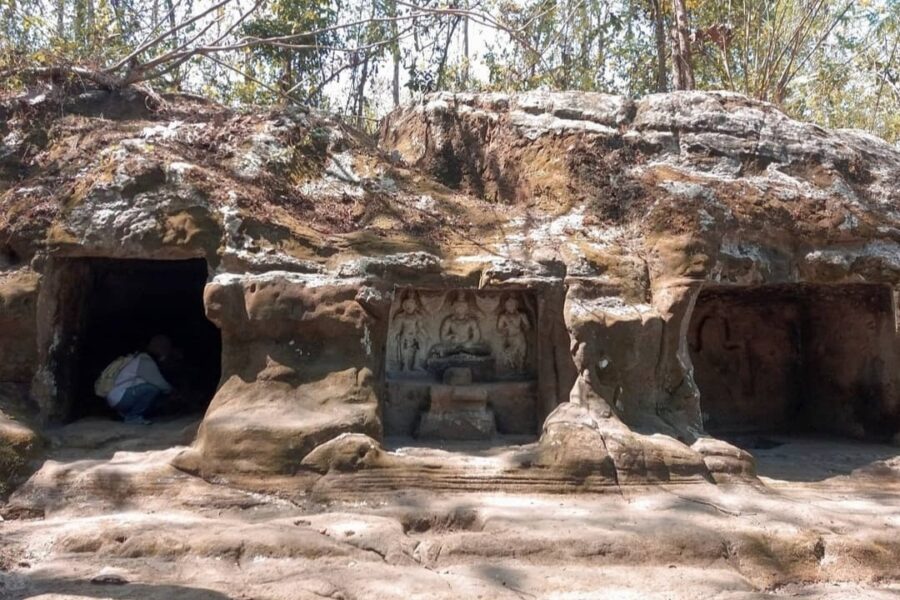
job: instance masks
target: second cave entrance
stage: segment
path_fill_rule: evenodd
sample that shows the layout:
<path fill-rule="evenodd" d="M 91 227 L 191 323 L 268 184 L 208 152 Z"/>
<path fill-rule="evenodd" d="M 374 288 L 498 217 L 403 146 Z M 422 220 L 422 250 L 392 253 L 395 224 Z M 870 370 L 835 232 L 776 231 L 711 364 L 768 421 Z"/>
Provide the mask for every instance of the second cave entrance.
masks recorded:
<path fill-rule="evenodd" d="M 793 284 L 751 287 L 713 286 L 701 291 L 690 323 L 688 341 L 706 429 L 720 435 L 753 433 L 782 434 L 808 433 L 882 439 L 896 432 L 900 419 L 900 379 L 898 375 L 898 338 L 892 291 L 888 286 L 872 284 L 812 285 Z"/>

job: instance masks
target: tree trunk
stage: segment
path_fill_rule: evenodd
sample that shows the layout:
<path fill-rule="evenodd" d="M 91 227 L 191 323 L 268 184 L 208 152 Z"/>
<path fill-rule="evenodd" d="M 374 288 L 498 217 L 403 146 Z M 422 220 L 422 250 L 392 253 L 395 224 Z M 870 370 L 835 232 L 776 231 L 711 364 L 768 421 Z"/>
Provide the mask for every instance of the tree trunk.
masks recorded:
<path fill-rule="evenodd" d="M 438 70 L 436 80 L 436 91 L 444 91 L 444 84 L 445 70 L 450 47 L 456 28 L 459 23 L 459 18 L 455 18 L 448 29 L 448 33 L 442 50 L 442 54 L 438 66 Z"/>
<path fill-rule="evenodd" d="M 364 59 L 362 67 L 362 71 L 357 91 L 356 110 L 357 123 L 356 125 L 358 129 L 363 130 L 365 127 L 364 113 L 365 103 L 365 89 L 369 74 L 369 56 L 367 55 Z"/>
<path fill-rule="evenodd" d="M 662 9 L 661 0 L 650 0 L 653 13 L 654 27 L 656 50 L 656 91 L 660 93 L 667 91 L 667 82 L 668 78 L 667 73 L 666 57 L 667 49 L 665 23 Z"/>
<path fill-rule="evenodd" d="M 679 90 L 693 90 L 695 86 L 690 38 L 690 25 L 689 16 L 683 0 L 672 0 L 675 24 L 673 32 L 673 65 L 674 87 Z"/>
<path fill-rule="evenodd" d="M 400 102 L 400 87 L 399 83 L 400 75 L 400 62 L 399 51 L 398 49 L 394 51 L 393 58 L 392 93 L 393 105 L 395 108 L 399 106 Z"/>
<path fill-rule="evenodd" d="M 177 18 L 175 12 L 175 8 L 173 0 L 165 0 L 165 5 L 168 15 L 169 27 L 173 30 L 177 24 Z M 175 69 L 172 74 L 175 89 L 181 91 L 181 79 L 182 81 L 181 69 Z M 173 47 L 177 47 L 179 43 L 179 33 L 175 32 L 174 36 Z M 190 15 L 190 12 L 185 14 Z"/>
<path fill-rule="evenodd" d="M 125 21 L 125 16 L 123 7 L 121 5 L 120 0 L 110 0 L 110 4 L 112 7 L 115 20 L 119 30 L 120 37 L 123 43 L 130 43 L 129 36 L 131 32 Z"/>
<path fill-rule="evenodd" d="M 394 107 L 399 106 L 400 100 L 400 87 L 399 83 L 400 75 L 400 43 L 398 38 L 399 32 L 397 21 L 391 21 L 390 30 L 393 41 L 391 45 L 392 63 L 392 98 Z M 393 18 L 397 18 L 397 4 L 396 0 L 390 0 L 387 4 L 388 13 L 388 17 Z"/>
<path fill-rule="evenodd" d="M 74 17 L 73 28 L 76 41 L 82 45 L 86 45 L 86 41 L 85 37 L 87 28 L 86 25 L 86 9 L 84 0 L 75 0 L 74 5 Z"/>
<path fill-rule="evenodd" d="M 469 19 L 466 15 L 463 22 L 463 56 L 464 64 L 463 62 L 462 83 L 463 86 L 468 86 L 469 76 Z M 468 9 L 468 3 L 466 3 L 466 9 Z"/>
<path fill-rule="evenodd" d="M 65 0 L 57 0 L 56 5 L 56 34 L 58 38 L 63 39 L 65 36 Z"/>
<path fill-rule="evenodd" d="M 169 27 L 173 29 L 176 27 L 177 23 L 174 8 L 173 0 L 166 0 L 166 8 L 168 15 L 169 23 Z M 176 31 L 174 43 L 174 47 L 178 45 L 178 34 Z"/>
<path fill-rule="evenodd" d="M 284 61 L 281 79 L 281 86 L 283 92 L 291 89 L 294 87 L 293 62 L 293 57 L 292 52 L 289 50 L 284 53 Z"/>

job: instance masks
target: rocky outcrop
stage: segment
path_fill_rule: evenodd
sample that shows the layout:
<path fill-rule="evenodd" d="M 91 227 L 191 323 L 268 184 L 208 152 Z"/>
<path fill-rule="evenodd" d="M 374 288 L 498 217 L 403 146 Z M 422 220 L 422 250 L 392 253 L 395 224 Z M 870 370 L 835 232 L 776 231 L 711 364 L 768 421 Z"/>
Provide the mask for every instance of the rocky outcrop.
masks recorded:
<path fill-rule="evenodd" d="M 898 275 L 897 215 L 893 207 L 899 197 L 900 153 L 874 137 L 854 131 L 831 132 L 790 119 L 770 105 L 732 94 L 691 92 L 652 96 L 636 101 L 594 94 L 438 95 L 392 115 L 381 128 L 385 146 L 454 189 L 489 197 L 502 204 L 527 204 L 534 216 L 521 236 L 499 241 L 489 249 L 521 258 L 551 255 L 566 265 L 566 320 L 580 377 L 572 392 L 572 402 L 590 406 L 601 418 L 620 420 L 638 431 L 658 431 L 691 441 L 703 430 L 701 397 L 694 381 L 686 334 L 698 292 L 705 287 L 810 283 L 833 284 L 856 282 L 894 286 Z M 898 427 L 896 385 L 888 376 L 876 410 Z M 896 336 L 878 351 L 881 361 L 896 361 Z M 864 380 L 857 366 L 848 379 Z"/>
<path fill-rule="evenodd" d="M 40 439 L 34 430 L 21 422 L 9 417 L 4 413 L 0 411 L 0 497 L 6 496 L 21 480 L 26 473 L 29 461 L 36 456 L 40 449 Z M 4 405 L 8 399 L 3 397 Z"/>
<path fill-rule="evenodd" d="M 569 274 L 599 275 L 601 270 L 620 285 L 643 281 L 657 291 L 682 277 L 747 285 L 798 280 L 836 281 L 861 277 L 891 282 L 896 281 L 896 215 L 892 210 L 898 174 L 897 150 L 879 139 L 854 131 L 831 132 L 788 118 L 772 106 L 727 93 L 687 92 L 652 96 L 636 101 L 593 94 L 440 95 L 391 116 L 382 128 L 384 145 L 451 186 L 511 203 L 531 202 L 536 206 L 555 207 L 551 229 L 534 233 L 566 233 L 567 243 Z M 646 261 L 646 277 L 628 276 L 628 259 L 638 255 Z M 640 244 L 640 251 L 615 260 L 630 243 Z M 541 245 L 535 234 L 525 241 L 535 248 Z"/>
<path fill-rule="evenodd" d="M 222 336 L 222 376 L 191 451 L 180 455 L 181 467 L 200 472 L 292 473 L 302 469 L 323 473 L 323 489 L 407 481 L 424 485 L 535 486 L 544 489 L 598 489 L 606 485 L 753 477 L 752 456 L 706 435 L 703 390 L 696 384 L 688 336 L 701 291 L 721 286 L 770 290 L 768 286 L 868 284 L 887 287 L 890 307 L 878 307 L 879 351 L 845 371 L 839 392 L 866 398 L 849 414 L 860 437 L 877 433 L 859 411 L 875 414 L 883 429 L 900 430 L 900 382 L 894 380 L 898 344 L 889 327 L 900 268 L 900 225 L 895 209 L 900 188 L 900 152 L 872 136 L 850 131 L 832 132 L 790 119 L 772 106 L 732 94 L 684 92 L 631 100 L 593 93 L 436 95 L 392 113 L 380 129 L 380 146 L 325 116 L 297 109 L 247 115 L 183 99 L 159 114 L 128 110 L 108 121 L 88 110 L 60 111 L 27 98 L 11 105 L 0 152 L 6 177 L 0 181 L 0 243 L 4 270 L 0 293 L 0 384 L 27 387 L 43 420 L 66 419 L 71 402 L 59 393 L 73 338 L 60 324 L 77 318 L 79 282 L 89 275 L 88 258 L 173 260 L 205 259 L 210 272 L 203 303 Z M 488 354 L 528 346 L 520 365 L 501 364 L 472 397 L 492 409 L 502 427 L 529 428 L 540 440 L 508 451 L 506 471 L 417 461 L 381 447 L 386 434 L 410 433 L 431 395 L 423 379 L 430 350 L 454 348 L 443 339 L 452 301 L 468 305 L 457 319 L 478 321 L 490 343 L 467 347 Z M 409 334 L 394 324 L 404 298 L 412 298 L 407 323 L 422 321 L 421 333 Z M 352 459 L 343 434 L 366 436 L 375 446 Z M 517 402 L 528 403 L 529 419 L 503 421 Z M 734 363 L 749 364 L 759 349 L 743 346 Z M 503 326 L 498 317 L 510 296 L 516 299 Z M 797 319 L 810 327 L 826 318 Z"/>
<path fill-rule="evenodd" d="M 205 301 L 209 318 L 223 331 L 223 381 L 201 426 L 196 444 L 208 469 L 289 472 L 298 468 L 301 460 L 317 446 L 349 430 L 381 438 L 376 377 L 380 355 L 371 345 L 372 318 L 357 299 L 362 282 L 301 275 L 276 278 L 219 276 L 207 287 Z"/>
<path fill-rule="evenodd" d="M 33 427 L 34 416 L 27 401 L 27 392 L 36 367 L 36 331 L 37 327 L 36 306 L 39 276 L 27 269 L 0 275 L 0 497 L 6 494 L 25 470 L 28 460 L 39 450 L 40 440 Z"/>

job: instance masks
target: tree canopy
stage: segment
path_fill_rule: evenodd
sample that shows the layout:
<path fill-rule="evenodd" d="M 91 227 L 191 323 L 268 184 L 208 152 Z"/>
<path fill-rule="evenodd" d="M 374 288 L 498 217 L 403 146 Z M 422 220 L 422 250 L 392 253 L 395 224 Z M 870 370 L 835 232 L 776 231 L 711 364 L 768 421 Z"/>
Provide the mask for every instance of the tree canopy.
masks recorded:
<path fill-rule="evenodd" d="M 336 113 L 369 128 L 395 104 L 429 91 L 568 89 L 598 91 L 636 96 L 675 89 L 728 89 L 777 104 L 789 114 L 828 126 L 862 128 L 896 143 L 900 135 L 900 2 L 889 0 L 371 0 L 0 0 L 0 93 L 16 92 L 33 85 L 90 86 L 112 89 L 135 86 L 153 94 L 176 91 L 200 94 L 231 104 L 303 103 Z"/>

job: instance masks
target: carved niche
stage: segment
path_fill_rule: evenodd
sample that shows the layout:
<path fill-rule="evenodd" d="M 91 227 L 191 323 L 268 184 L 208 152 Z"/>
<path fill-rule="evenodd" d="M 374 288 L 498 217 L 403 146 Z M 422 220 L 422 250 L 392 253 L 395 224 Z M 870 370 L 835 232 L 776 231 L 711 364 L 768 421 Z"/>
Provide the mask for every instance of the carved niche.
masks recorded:
<path fill-rule="evenodd" d="M 392 308 L 387 347 L 387 373 L 389 379 L 429 379 L 440 381 L 447 368 L 463 366 L 471 368 L 474 381 L 485 382 L 534 378 L 535 369 L 535 349 L 537 328 L 535 298 L 526 291 L 489 291 L 459 290 L 443 291 L 404 289 L 396 294 Z"/>
<path fill-rule="evenodd" d="M 387 397 L 384 409 L 385 432 L 389 435 L 414 435 L 424 438 L 453 439 L 485 439 L 497 434 L 533 434 L 535 428 L 538 327 L 536 297 L 527 290 L 486 291 L 465 289 L 433 290 L 407 288 L 396 292 L 391 312 L 386 352 Z"/>

